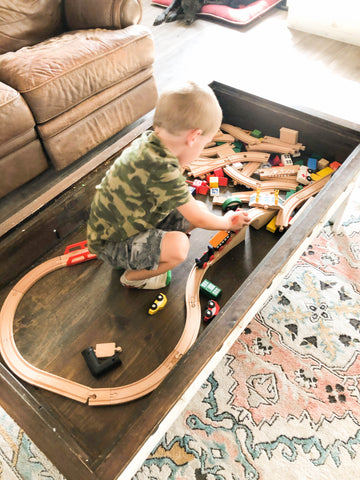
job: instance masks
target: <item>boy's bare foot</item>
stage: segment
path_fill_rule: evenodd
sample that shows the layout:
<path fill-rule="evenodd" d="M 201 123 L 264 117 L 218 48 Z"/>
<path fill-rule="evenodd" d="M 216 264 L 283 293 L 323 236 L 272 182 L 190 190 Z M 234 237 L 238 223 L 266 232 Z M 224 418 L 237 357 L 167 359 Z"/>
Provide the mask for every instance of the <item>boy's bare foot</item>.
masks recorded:
<path fill-rule="evenodd" d="M 146 289 L 160 289 L 170 284 L 171 278 L 171 270 L 164 273 L 147 279 L 139 280 L 135 280 L 131 281 L 126 278 L 126 270 L 120 278 L 120 283 L 124 286 L 129 288 Z"/>

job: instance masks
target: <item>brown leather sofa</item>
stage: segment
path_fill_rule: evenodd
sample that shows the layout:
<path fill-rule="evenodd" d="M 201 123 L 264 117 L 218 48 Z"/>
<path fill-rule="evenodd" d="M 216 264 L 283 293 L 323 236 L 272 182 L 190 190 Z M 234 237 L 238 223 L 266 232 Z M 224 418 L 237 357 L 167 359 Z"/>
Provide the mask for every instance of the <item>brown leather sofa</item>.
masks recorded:
<path fill-rule="evenodd" d="M 152 37 L 148 29 L 139 24 L 142 12 L 140 0 L 0 0 L 0 198 L 38 175 L 47 168 L 63 169 L 106 140 L 151 110 L 155 105 L 157 93 L 153 75 L 154 50 Z"/>

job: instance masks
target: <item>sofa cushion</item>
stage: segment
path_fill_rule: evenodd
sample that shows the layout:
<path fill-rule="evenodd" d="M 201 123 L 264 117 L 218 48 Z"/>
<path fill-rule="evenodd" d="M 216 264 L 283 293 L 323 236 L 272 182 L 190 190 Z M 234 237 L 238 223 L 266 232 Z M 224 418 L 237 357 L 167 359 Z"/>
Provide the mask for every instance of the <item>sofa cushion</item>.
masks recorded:
<path fill-rule="evenodd" d="M 15 189 L 34 178 L 48 168 L 48 163 L 40 141 L 36 139 L 31 142 L 23 146 L 17 150 L 5 156 L 0 158 L 0 198 L 6 195 Z"/>
<path fill-rule="evenodd" d="M 69 30 L 99 28 L 120 29 L 140 22 L 142 14 L 142 7 L 141 0 L 77 0 L 65 0 L 64 3 L 66 20 Z"/>
<path fill-rule="evenodd" d="M 110 30 L 98 29 L 69 32 L 31 47 L 25 47 L 15 52 L 11 52 L 0 56 L 0 80 L 10 85 L 21 93 L 30 107 L 37 123 L 43 123 L 65 112 L 81 102 L 152 65 L 154 60 L 153 41 L 149 30 L 145 26 L 135 25 L 122 30 Z"/>
<path fill-rule="evenodd" d="M 16 50 L 24 46 L 32 45 L 58 34 L 62 32 L 62 19 L 61 0 L 0 0 L 0 54 L 3 53 Z"/>
<path fill-rule="evenodd" d="M 0 132 L 0 157 L 18 149 L 21 146 L 34 139 L 36 135 L 34 129 L 35 121 L 26 103 L 19 93 L 8 85 L 0 82 L 0 123 L 1 127 Z"/>
<path fill-rule="evenodd" d="M 86 115 L 81 115 L 74 109 L 55 119 L 39 127 L 39 132 L 48 155 L 56 169 L 61 169 L 67 166 L 85 154 L 98 145 L 115 135 L 124 128 L 150 111 L 155 105 L 157 97 L 157 90 L 153 76 L 143 81 L 143 74 L 138 74 L 137 77 L 141 76 L 142 81 L 132 88 L 124 91 L 122 95 L 116 96 L 109 95 L 107 104 L 99 102 L 97 98 L 93 97 L 84 102 L 81 108 L 93 112 Z M 100 94 L 101 100 L 105 100 L 104 95 Z M 74 116 L 79 119 L 74 122 Z"/>

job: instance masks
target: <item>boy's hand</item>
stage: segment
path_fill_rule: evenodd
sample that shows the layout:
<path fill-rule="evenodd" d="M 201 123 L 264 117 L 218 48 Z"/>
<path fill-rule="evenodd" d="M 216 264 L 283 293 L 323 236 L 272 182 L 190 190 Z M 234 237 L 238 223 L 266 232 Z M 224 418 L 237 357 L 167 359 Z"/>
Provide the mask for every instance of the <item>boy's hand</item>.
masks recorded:
<path fill-rule="evenodd" d="M 229 230 L 235 231 L 239 230 L 250 223 L 250 219 L 248 214 L 247 211 L 246 211 L 238 209 L 235 211 L 229 211 L 224 215 L 229 217 L 230 223 Z"/>

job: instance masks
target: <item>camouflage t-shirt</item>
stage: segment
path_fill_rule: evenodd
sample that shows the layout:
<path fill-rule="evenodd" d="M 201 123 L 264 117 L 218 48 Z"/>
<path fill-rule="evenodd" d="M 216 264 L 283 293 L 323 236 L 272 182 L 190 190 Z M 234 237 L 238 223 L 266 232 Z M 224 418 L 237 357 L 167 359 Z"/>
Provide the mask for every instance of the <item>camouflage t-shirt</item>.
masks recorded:
<path fill-rule="evenodd" d="M 189 190 L 177 159 L 164 145 L 156 134 L 148 130 L 120 155 L 106 174 L 97 190 L 91 206 L 87 232 L 88 247 L 94 253 L 98 252 L 107 241 L 114 242 L 121 242 L 134 235 L 154 227 L 176 208 L 188 202 L 190 198 Z"/>

